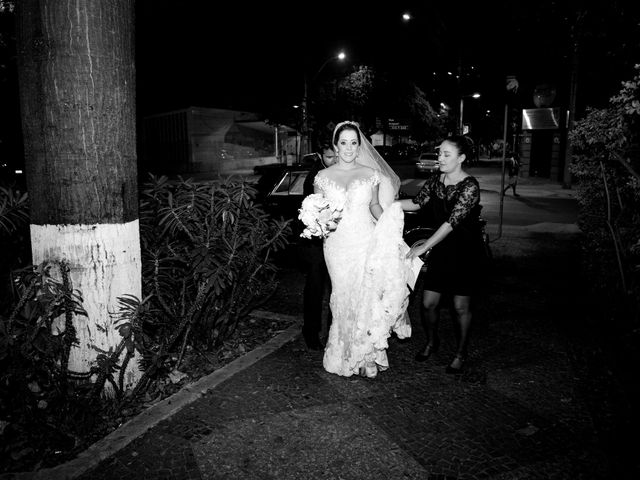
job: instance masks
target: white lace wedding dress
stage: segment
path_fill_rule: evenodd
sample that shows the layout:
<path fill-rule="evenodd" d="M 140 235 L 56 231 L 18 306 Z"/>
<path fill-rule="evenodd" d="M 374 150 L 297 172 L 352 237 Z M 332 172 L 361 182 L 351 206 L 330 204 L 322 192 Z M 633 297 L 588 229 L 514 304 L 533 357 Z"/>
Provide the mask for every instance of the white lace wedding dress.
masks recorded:
<path fill-rule="evenodd" d="M 374 377 L 378 371 L 389 367 L 386 350 L 388 346 L 387 340 L 393 330 L 401 339 L 411 335 L 411 329 L 406 312 L 409 291 L 407 285 L 411 264 L 404 258 L 409 248 L 402 239 L 404 215 L 398 203 L 387 205 L 377 223 L 369 210 L 373 187 L 380 183 L 381 175 L 376 171 L 370 178 L 352 182 L 346 189 L 323 176 L 316 176 L 315 183 L 330 202 L 344 205 L 342 216 L 337 228 L 324 242 L 324 254 L 332 284 L 330 304 L 333 318 L 322 363 L 326 371 L 343 376 L 358 374 L 361 367 L 365 367 L 367 376 Z"/>

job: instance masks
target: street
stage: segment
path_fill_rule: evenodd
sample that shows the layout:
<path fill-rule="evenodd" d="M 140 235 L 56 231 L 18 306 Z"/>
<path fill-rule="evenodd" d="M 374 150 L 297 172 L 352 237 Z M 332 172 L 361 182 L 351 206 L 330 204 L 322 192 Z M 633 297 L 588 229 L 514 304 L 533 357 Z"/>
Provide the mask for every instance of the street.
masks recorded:
<path fill-rule="evenodd" d="M 559 183 L 546 179 L 525 177 L 519 179 L 517 190 L 519 197 L 514 197 L 510 189 L 504 197 L 503 210 L 503 226 L 518 226 L 540 231 L 561 229 L 565 231 L 573 229 L 577 220 L 578 208 L 574 189 L 564 190 Z M 487 221 L 487 228 L 490 233 L 497 231 L 500 221 L 501 168 L 497 160 L 493 161 L 482 161 L 477 165 L 467 168 L 466 171 L 478 179 L 481 190 L 482 217 Z M 392 167 L 402 180 L 402 191 L 409 195 L 415 195 L 424 182 L 425 178 L 415 178 L 414 160 L 392 163 Z"/>

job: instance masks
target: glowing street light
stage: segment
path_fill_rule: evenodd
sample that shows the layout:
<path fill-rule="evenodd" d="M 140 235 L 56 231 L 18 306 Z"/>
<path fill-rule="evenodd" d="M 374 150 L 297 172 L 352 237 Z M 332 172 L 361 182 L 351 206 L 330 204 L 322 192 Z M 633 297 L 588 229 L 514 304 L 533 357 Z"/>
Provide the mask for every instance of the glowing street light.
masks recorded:
<path fill-rule="evenodd" d="M 463 118 L 464 106 L 464 100 L 466 97 L 470 97 L 476 99 L 480 98 L 481 94 L 477 92 L 474 93 L 469 95 L 461 95 L 460 99 L 459 122 L 458 131 L 459 129 L 459 134 L 462 135 L 465 133 L 464 130 Z"/>

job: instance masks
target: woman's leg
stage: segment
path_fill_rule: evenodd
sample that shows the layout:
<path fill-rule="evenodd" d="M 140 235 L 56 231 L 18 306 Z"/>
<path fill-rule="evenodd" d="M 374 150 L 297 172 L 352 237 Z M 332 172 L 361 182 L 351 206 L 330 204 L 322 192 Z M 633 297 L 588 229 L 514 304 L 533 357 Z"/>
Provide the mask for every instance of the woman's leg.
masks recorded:
<path fill-rule="evenodd" d="M 466 357 L 469 338 L 469 332 L 471 323 L 472 315 L 470 308 L 471 296 L 459 296 L 457 295 L 453 297 L 453 305 L 455 312 L 457 327 L 457 338 L 458 342 L 456 354 L 448 370 L 460 370 Z"/>
<path fill-rule="evenodd" d="M 438 332 L 439 314 L 439 305 L 441 294 L 430 290 L 425 290 L 423 294 L 423 303 L 421 311 L 422 318 L 427 334 L 427 344 L 423 352 L 417 356 L 427 357 L 438 348 L 439 342 Z"/>

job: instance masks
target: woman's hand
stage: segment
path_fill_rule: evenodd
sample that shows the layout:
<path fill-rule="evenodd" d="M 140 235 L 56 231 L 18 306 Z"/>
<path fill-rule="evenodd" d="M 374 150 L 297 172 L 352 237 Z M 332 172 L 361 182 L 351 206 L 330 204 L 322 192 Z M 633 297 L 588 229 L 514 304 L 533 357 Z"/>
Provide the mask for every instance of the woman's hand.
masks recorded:
<path fill-rule="evenodd" d="M 410 249 L 406 256 L 407 259 L 412 259 L 421 256 L 431 249 L 427 245 L 426 239 L 425 241 L 416 242 Z"/>

